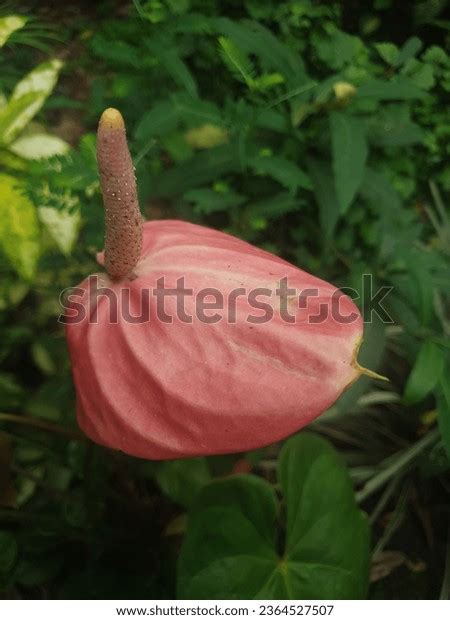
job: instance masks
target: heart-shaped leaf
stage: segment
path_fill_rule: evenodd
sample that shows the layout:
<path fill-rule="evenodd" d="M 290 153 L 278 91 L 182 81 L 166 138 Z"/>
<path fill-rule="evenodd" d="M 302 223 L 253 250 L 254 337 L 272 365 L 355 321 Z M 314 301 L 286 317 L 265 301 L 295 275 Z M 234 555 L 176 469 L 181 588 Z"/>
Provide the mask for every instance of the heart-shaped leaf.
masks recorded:
<path fill-rule="evenodd" d="M 365 594 L 368 582 L 369 534 L 366 518 L 356 505 L 350 479 L 343 463 L 328 442 L 307 432 L 290 439 L 282 450 L 279 461 L 279 478 L 286 507 L 286 538 L 282 552 L 278 548 L 279 533 L 277 529 L 278 504 L 273 488 L 266 482 L 254 476 L 236 476 L 213 482 L 201 492 L 190 513 L 187 530 L 178 565 L 178 594 L 181 599 L 319 599 L 362 598 Z"/>

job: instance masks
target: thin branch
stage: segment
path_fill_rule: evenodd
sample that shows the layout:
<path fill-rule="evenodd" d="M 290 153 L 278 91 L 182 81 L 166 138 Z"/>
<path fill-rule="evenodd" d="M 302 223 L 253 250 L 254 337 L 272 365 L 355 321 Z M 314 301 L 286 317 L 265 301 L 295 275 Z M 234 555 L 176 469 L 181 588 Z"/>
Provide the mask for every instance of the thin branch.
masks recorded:
<path fill-rule="evenodd" d="M 82 441 L 86 441 L 86 437 L 79 431 L 72 429 L 68 429 L 49 421 L 31 416 L 5 413 L 0 413 L 0 423 L 11 423 L 18 424 L 35 428 L 37 430 L 42 430 L 47 432 L 59 434 L 73 440 Z"/>

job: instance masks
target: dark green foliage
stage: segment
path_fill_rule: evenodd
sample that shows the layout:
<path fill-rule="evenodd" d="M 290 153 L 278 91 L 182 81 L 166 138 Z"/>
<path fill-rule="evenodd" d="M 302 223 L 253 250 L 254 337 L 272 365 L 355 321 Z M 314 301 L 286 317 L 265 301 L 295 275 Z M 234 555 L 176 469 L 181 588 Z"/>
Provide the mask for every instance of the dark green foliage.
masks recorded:
<path fill-rule="evenodd" d="M 322 2 L 309 0 L 173 1 L 136 0 L 128 6 L 122 2 L 92 3 L 83 17 L 62 6 L 45 18 L 56 23 L 45 27 L 39 14 L 15 25 L 0 52 L 2 101 L 0 105 L 0 522 L 0 592 L 5 596 L 67 598 L 282 597 L 290 598 L 401 598 L 450 596 L 443 581 L 450 502 L 450 391 L 449 376 L 450 186 L 448 101 L 450 88 L 449 34 L 444 1 Z M 126 121 L 144 215 L 149 218 L 177 217 L 225 230 L 278 254 L 338 286 L 354 287 L 367 322 L 360 363 L 389 377 L 389 385 L 362 378 L 312 427 L 317 434 L 302 433 L 283 444 L 248 454 L 160 463 L 140 461 L 96 447 L 79 435 L 75 419 L 75 402 L 63 331 L 58 323 L 60 293 L 99 269 L 94 256 L 103 247 L 103 216 L 95 155 L 95 126 L 104 107 L 118 106 Z M 370 291 L 362 286 L 364 274 L 372 274 L 372 288 L 393 287 L 382 303 L 394 322 L 385 323 L 370 312 Z M 66 64 L 45 64 L 62 52 Z M 23 79 L 33 69 L 39 88 Z M 68 48 L 54 40 L 55 31 L 69 42 Z M 373 583 L 367 586 L 371 561 Z"/>

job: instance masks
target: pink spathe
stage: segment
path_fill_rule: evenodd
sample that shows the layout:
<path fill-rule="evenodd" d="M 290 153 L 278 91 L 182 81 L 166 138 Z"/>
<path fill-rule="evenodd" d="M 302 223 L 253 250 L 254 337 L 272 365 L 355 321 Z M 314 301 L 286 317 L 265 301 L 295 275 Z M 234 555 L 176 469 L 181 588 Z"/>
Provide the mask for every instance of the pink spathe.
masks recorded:
<path fill-rule="evenodd" d="M 133 322 L 119 309 L 116 323 L 111 323 L 110 300 L 107 296 L 91 296 L 87 279 L 80 286 L 86 294 L 78 296 L 87 314 L 81 322 L 67 325 L 67 335 L 77 395 L 77 414 L 79 424 L 86 434 L 97 443 L 143 458 L 163 459 L 246 451 L 270 444 L 291 434 L 308 424 L 333 404 L 345 388 L 362 373 L 355 356 L 362 338 L 362 319 L 351 298 L 341 295 L 338 304 L 340 314 L 336 316 L 336 288 L 275 256 L 227 234 L 189 223 L 168 220 L 147 222 L 143 226 L 143 241 L 140 257 L 130 276 L 120 280 L 102 273 L 102 284 L 120 298 L 125 290 L 129 291 L 129 315 L 136 317 L 142 314 L 142 300 L 149 299 L 149 320 L 139 323 Z M 158 315 L 158 303 L 154 291 L 160 278 L 164 278 L 164 289 L 175 288 L 182 276 L 184 289 L 193 291 L 183 297 L 183 313 L 177 312 L 176 296 L 165 297 L 164 310 L 171 322 Z M 248 319 L 263 316 L 264 312 L 249 301 L 249 292 L 264 288 L 263 294 L 253 298 L 273 308 L 273 317 L 263 323 Z M 223 310 L 215 307 L 199 312 L 198 292 L 213 288 L 217 293 L 202 293 L 205 303 L 223 300 Z M 294 291 L 284 297 L 276 292 L 283 277 Z M 314 288 L 318 293 L 299 304 L 299 294 Z M 280 310 L 280 304 L 295 318 L 294 322 L 285 321 Z M 245 289 L 245 294 L 236 296 L 237 289 Z"/>

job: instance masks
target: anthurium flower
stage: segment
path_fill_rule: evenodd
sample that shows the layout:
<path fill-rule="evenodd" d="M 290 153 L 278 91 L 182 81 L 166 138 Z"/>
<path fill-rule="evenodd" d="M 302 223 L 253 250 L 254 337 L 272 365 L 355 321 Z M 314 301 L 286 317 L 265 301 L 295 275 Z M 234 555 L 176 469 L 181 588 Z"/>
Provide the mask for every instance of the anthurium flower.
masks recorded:
<path fill-rule="evenodd" d="M 99 122 L 97 152 L 106 219 L 105 251 L 98 257 L 107 272 L 83 281 L 71 297 L 66 319 L 68 343 L 77 395 L 77 421 L 86 434 L 96 442 L 138 457 L 161 459 L 245 451 L 278 441 L 311 422 L 334 402 L 343 391 L 364 372 L 355 359 L 364 331 L 361 316 L 351 299 L 331 285 L 277 257 L 228 234 L 182 221 L 141 221 L 133 169 L 127 146 L 123 119 L 117 110 L 107 109 Z"/>

